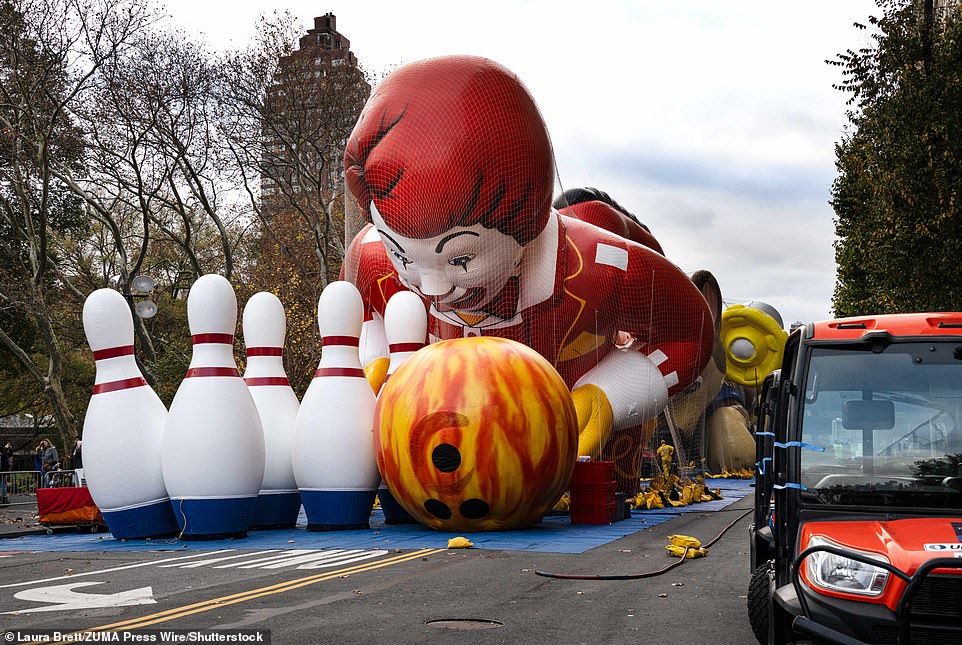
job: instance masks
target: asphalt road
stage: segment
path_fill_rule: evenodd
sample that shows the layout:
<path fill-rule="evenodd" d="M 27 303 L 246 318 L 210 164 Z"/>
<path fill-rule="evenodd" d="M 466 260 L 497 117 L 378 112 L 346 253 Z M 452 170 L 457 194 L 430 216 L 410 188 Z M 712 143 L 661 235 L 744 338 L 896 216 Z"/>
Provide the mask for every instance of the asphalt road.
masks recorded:
<path fill-rule="evenodd" d="M 187 552 L 35 553 L 6 551 L 0 539 L 0 631 L 21 632 L 11 642 L 27 642 L 42 630 L 76 631 L 96 630 L 102 643 L 105 631 L 120 629 L 222 629 L 269 630 L 272 644 L 328 643 L 347 644 L 496 643 L 631 643 L 749 645 L 755 642 L 747 621 L 746 596 L 749 576 L 747 527 L 751 518 L 743 517 L 710 551 L 708 558 L 692 560 L 660 577 L 627 581 L 571 580 L 540 577 L 534 572 L 617 575 L 653 571 L 678 561 L 667 556 L 664 548 L 669 534 L 689 534 L 707 542 L 751 506 L 750 496 L 720 511 L 690 513 L 578 555 L 476 549 L 331 553 L 324 557 L 287 552 Z M 450 621 L 432 627 L 430 621 Z"/>

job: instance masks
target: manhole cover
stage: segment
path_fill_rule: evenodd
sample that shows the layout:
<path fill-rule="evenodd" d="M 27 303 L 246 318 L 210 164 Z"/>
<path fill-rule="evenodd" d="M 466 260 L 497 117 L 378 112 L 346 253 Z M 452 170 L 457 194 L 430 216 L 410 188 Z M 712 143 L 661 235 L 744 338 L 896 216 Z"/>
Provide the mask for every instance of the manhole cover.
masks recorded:
<path fill-rule="evenodd" d="M 467 630 L 490 629 L 502 627 L 504 623 L 495 620 L 481 619 L 440 619 L 427 621 L 427 625 L 435 628 L 457 630 Z"/>

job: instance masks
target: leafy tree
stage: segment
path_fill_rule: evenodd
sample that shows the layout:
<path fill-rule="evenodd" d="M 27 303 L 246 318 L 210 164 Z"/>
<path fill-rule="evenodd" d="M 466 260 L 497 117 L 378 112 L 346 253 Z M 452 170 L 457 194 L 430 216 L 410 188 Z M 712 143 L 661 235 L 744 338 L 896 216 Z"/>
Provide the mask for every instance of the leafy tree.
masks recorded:
<path fill-rule="evenodd" d="M 56 424 L 62 446 L 72 446 L 89 398 L 95 368 L 80 322 L 83 300 L 92 290 L 110 286 L 130 297 L 132 278 L 145 272 L 156 279 L 157 316 L 149 319 L 134 318 L 138 362 L 162 399 L 169 404 L 188 366 L 191 349 L 184 296 L 192 283 L 202 273 L 221 272 L 235 284 L 240 305 L 256 290 L 271 289 L 286 305 L 289 327 L 287 359 L 295 387 L 306 388 L 320 352 L 315 313 L 319 290 L 338 275 L 343 254 L 344 206 L 341 160 L 343 145 L 370 90 L 365 75 L 350 59 L 317 52 L 295 56 L 299 29 L 289 17 L 262 23 L 258 42 L 242 51 L 216 56 L 186 35 L 167 28 L 149 0 L 0 0 L 0 416 L 27 412 L 44 427 Z M 241 336 L 237 334 L 237 355 L 243 355 Z"/>
<path fill-rule="evenodd" d="M 855 24 L 861 30 L 871 29 L 872 44 L 857 50 L 850 49 L 827 62 L 842 69 L 843 81 L 835 87 L 850 94 L 849 128 L 836 148 L 838 175 L 831 190 L 838 240 L 835 245 L 838 276 L 833 302 L 836 315 L 843 316 L 877 313 L 957 310 L 962 299 L 962 219 L 959 212 L 959 194 L 962 187 L 962 67 L 962 23 L 959 6 L 941 6 L 933 0 L 877 0 L 883 15 L 869 18 L 869 25 Z"/>
<path fill-rule="evenodd" d="M 72 49 L 68 25 L 30 22 L 51 7 L 47 4 L 0 1 L 0 159 L 0 323 L 0 346 L 4 358 L 12 358 L 18 367 L 7 366 L 17 394 L 2 407 L 28 409 L 42 396 L 60 428 L 62 444 L 68 445 L 78 432 L 65 377 L 70 362 L 65 354 L 72 348 L 60 334 L 68 317 L 57 295 L 63 278 L 56 238 L 83 233 L 86 223 L 79 200 L 56 173 L 53 165 L 71 166 L 78 159 L 80 137 L 65 108 L 72 98 L 77 85 L 64 55 Z M 56 52 L 48 46 L 53 40 L 63 48 Z"/>
<path fill-rule="evenodd" d="M 225 54 L 220 63 L 220 87 L 218 102 L 221 107 L 224 141 L 236 161 L 258 225 L 254 231 L 253 265 L 245 296 L 262 289 L 274 292 L 285 306 L 288 328 L 285 354 L 288 373 L 295 390 L 302 393 L 310 382 L 320 354 L 320 341 L 316 320 L 316 304 L 322 288 L 338 277 L 344 254 L 344 212 L 343 149 L 370 91 L 369 76 L 343 51 L 328 51 L 311 37 L 301 36 L 303 30 L 289 13 L 261 19 L 256 39 L 246 48 Z"/>

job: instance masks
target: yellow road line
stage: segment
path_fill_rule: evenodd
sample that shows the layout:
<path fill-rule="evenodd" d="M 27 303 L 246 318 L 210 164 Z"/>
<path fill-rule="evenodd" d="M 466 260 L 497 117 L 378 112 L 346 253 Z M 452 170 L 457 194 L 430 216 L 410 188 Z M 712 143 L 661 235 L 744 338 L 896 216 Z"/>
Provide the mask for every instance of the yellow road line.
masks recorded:
<path fill-rule="evenodd" d="M 399 555 L 388 559 L 350 567 L 327 573 L 308 576 L 197 603 L 175 608 L 129 620 L 91 628 L 83 631 L 115 631 L 119 629 L 135 629 L 185 616 L 210 610 L 276 593 L 280 593 L 335 578 L 385 567 L 441 552 L 446 549 L 422 549 L 411 553 Z"/>

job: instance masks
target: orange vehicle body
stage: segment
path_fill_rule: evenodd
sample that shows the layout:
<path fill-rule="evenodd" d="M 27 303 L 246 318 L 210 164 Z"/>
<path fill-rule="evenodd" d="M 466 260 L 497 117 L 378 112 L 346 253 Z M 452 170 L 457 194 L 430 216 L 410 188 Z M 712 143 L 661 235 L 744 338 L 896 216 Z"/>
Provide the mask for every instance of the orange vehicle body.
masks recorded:
<path fill-rule="evenodd" d="M 929 559 L 949 556 L 962 557 L 962 543 L 952 523 L 962 526 L 962 517 L 950 518 L 922 518 L 904 519 L 884 522 L 867 521 L 809 522 L 802 527 L 800 545 L 808 545 L 812 536 L 822 536 L 847 548 L 883 555 L 895 567 L 910 575 Z M 906 584 L 896 577 L 890 576 L 883 593 L 875 597 L 843 593 L 823 588 L 810 579 L 803 561 L 800 573 L 807 585 L 820 594 L 837 598 L 884 605 L 895 613 Z M 925 545 L 957 545 L 958 549 L 927 550 Z M 932 573 L 954 575 L 962 575 L 962 570 L 938 569 Z"/>
<path fill-rule="evenodd" d="M 856 340 L 869 333 L 885 331 L 896 337 L 962 335 L 962 313 L 928 313 L 924 314 L 901 314 L 845 318 L 814 323 L 814 333 L 811 340 Z"/>

